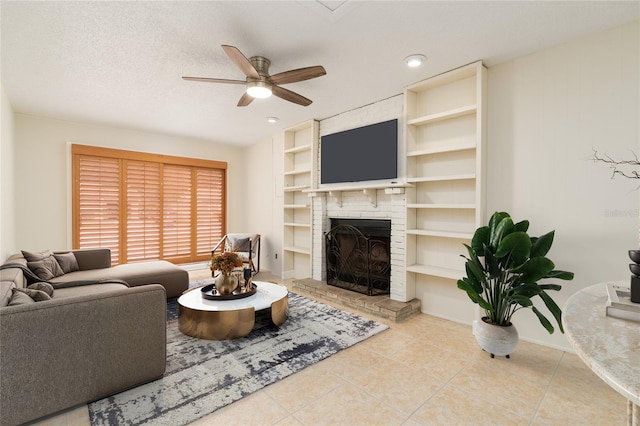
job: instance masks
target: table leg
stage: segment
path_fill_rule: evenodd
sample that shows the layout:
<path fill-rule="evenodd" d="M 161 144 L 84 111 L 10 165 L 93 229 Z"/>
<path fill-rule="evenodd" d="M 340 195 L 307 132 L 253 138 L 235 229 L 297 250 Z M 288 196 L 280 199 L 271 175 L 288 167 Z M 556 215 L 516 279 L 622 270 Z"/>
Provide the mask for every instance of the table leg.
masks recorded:
<path fill-rule="evenodd" d="M 272 303 L 271 308 L 271 318 L 274 325 L 279 326 L 283 324 L 287 320 L 288 316 L 288 296 L 285 297 Z"/>
<path fill-rule="evenodd" d="M 628 426 L 640 426 L 640 407 L 632 402 L 628 400 L 627 415 L 628 417 L 627 422 Z"/>

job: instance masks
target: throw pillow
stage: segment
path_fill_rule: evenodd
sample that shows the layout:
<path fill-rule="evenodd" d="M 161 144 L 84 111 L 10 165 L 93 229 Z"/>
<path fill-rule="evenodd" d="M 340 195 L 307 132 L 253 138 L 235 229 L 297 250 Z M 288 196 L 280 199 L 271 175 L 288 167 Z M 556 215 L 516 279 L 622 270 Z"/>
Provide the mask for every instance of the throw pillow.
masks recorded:
<path fill-rule="evenodd" d="M 32 262 L 27 262 L 27 267 L 43 281 L 47 281 L 64 274 L 57 261 L 53 255 L 44 259 L 38 261 Z"/>
<path fill-rule="evenodd" d="M 38 282 L 27 286 L 27 289 L 39 290 L 45 292 L 48 296 L 53 297 L 54 289 L 53 285 L 43 282 Z"/>
<path fill-rule="evenodd" d="M 61 268 L 52 251 L 50 250 L 46 250 L 42 252 L 30 252 L 22 250 L 23 255 L 27 261 L 27 267 L 42 280 L 46 281 L 64 274 L 64 272 Z"/>
<path fill-rule="evenodd" d="M 46 250 L 42 252 L 31 252 L 23 250 L 22 249 L 22 254 L 28 262 L 33 262 L 42 260 L 49 257 L 53 255 L 53 252 L 50 250 Z"/>
<path fill-rule="evenodd" d="M 13 291 L 12 297 L 8 305 L 9 306 L 14 306 L 27 304 L 36 303 L 35 302 L 30 296 L 16 288 L 14 288 Z"/>
<path fill-rule="evenodd" d="M 231 242 L 231 246 L 233 251 L 244 252 L 248 252 L 250 247 L 249 238 L 244 238 L 242 239 L 232 240 Z"/>
<path fill-rule="evenodd" d="M 41 290 L 39 290 L 28 288 L 16 288 L 16 290 L 25 294 L 29 296 L 33 301 L 37 302 L 51 299 L 51 296 L 45 292 Z"/>
<path fill-rule="evenodd" d="M 69 252 L 65 253 L 54 253 L 54 256 L 62 270 L 65 274 L 79 270 L 78 262 L 73 252 Z"/>

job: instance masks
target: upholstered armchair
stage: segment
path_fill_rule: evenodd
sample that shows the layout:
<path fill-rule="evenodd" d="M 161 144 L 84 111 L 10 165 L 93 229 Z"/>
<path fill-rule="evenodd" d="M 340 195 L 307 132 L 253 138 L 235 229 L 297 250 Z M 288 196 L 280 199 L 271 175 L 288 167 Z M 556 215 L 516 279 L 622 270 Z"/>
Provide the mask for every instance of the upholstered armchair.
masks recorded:
<path fill-rule="evenodd" d="M 253 275 L 257 274 L 260 270 L 260 234 L 238 233 L 231 233 L 225 235 L 213 249 L 212 254 L 213 256 L 216 252 L 235 251 L 242 257 L 243 263 L 249 265 L 252 271 Z"/>

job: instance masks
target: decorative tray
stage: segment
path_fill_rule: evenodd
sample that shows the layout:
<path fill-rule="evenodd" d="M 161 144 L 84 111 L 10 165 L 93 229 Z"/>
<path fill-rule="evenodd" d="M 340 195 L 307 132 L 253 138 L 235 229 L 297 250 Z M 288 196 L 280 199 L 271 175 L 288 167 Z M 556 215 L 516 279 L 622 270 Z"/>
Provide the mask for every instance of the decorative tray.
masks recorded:
<path fill-rule="evenodd" d="M 251 285 L 251 289 L 248 291 L 242 293 L 240 285 L 233 293 L 229 294 L 219 294 L 214 284 L 210 284 L 205 286 L 201 288 L 201 294 L 204 299 L 213 300 L 229 300 L 245 298 L 255 294 L 257 290 L 257 286 L 254 284 Z"/>

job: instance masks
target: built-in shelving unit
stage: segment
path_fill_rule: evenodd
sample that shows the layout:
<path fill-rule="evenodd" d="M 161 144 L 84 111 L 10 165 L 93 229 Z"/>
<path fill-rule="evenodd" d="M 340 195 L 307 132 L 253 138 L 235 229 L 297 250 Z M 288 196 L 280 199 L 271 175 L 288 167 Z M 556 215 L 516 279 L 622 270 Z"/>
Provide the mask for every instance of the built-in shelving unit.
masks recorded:
<path fill-rule="evenodd" d="M 283 278 L 306 278 L 311 277 L 312 231 L 312 204 L 308 192 L 312 188 L 316 187 L 315 172 L 314 168 L 316 163 L 315 159 L 318 143 L 318 121 L 312 120 L 284 131 L 284 205 L 283 268 L 282 274 Z"/>
<path fill-rule="evenodd" d="M 484 223 L 485 185 L 484 179 L 485 161 L 486 70 L 480 61 L 423 81 L 408 87 L 405 91 L 405 109 L 407 116 L 407 182 L 413 186 L 407 189 L 406 269 L 407 273 L 407 284 L 415 286 L 417 281 L 424 282 L 433 277 L 456 280 L 464 276 L 463 243 L 469 243 L 475 229 Z"/>

